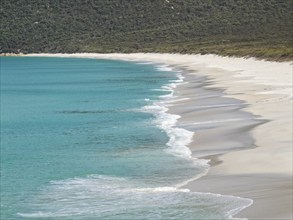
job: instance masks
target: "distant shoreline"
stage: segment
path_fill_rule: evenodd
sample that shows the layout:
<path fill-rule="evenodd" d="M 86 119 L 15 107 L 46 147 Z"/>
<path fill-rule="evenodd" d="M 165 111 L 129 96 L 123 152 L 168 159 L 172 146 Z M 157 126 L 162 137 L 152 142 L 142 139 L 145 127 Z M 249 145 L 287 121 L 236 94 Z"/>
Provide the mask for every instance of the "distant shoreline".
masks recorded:
<path fill-rule="evenodd" d="M 273 62 L 258 60 L 251 58 L 222 57 L 215 55 L 191 55 L 151 53 L 123 54 L 99 54 L 82 53 L 78 54 L 30 54 L 21 56 L 87 58 L 121 60 L 130 61 L 147 61 L 174 66 L 185 70 L 185 76 L 188 82 L 188 86 L 180 86 L 174 91 L 181 95 L 190 99 L 176 104 L 169 110 L 178 113 L 183 117 L 179 120 L 179 126 L 185 126 L 198 123 L 199 118 L 207 121 L 211 124 L 222 121 L 227 126 L 230 119 L 239 119 L 237 114 L 238 108 L 230 109 L 227 114 L 226 109 L 212 107 L 217 99 L 209 99 L 201 100 L 202 105 L 209 106 L 201 113 L 195 110 L 197 99 L 193 77 L 198 76 L 206 77 L 207 81 L 203 87 L 207 89 L 223 89 L 223 97 L 242 101 L 245 105 L 241 106 L 241 111 L 251 114 L 254 118 L 267 121 L 258 125 L 248 124 L 237 129 L 232 127 L 242 123 L 232 125 L 231 131 L 239 131 L 229 138 L 229 133 L 224 133 L 226 140 L 236 140 L 231 145 L 239 143 L 248 145 L 242 150 L 232 149 L 225 150 L 227 142 L 221 147 L 221 140 L 216 141 L 217 133 L 209 131 L 200 133 L 198 137 L 196 131 L 193 143 L 189 146 L 195 157 L 201 153 L 206 157 L 212 158 L 213 165 L 209 173 L 205 176 L 188 184 L 189 189 L 199 192 L 208 192 L 239 196 L 253 199 L 254 204 L 240 213 L 238 216 L 252 218 L 292 218 L 292 62 Z M 245 138 L 235 136 L 248 133 L 254 140 L 253 144 Z M 217 146 L 204 155 L 207 146 Z M 210 118 L 214 113 L 218 114 L 217 118 Z M 200 138 L 205 136 L 208 138 Z"/>
<path fill-rule="evenodd" d="M 223 53 L 215 53 L 211 52 L 210 54 L 207 50 L 207 52 L 203 54 L 199 53 L 187 53 L 189 54 L 181 53 L 170 53 L 166 52 L 160 53 L 153 53 L 156 54 L 168 54 L 187 55 L 200 55 L 204 56 L 207 55 L 224 56 L 222 57 L 236 58 L 253 59 L 266 61 L 279 62 L 289 62 L 293 61 L 293 57 L 287 56 L 289 57 L 282 57 L 281 54 L 275 54 L 275 56 L 269 56 L 271 57 L 265 56 L 256 56 L 252 54 L 254 53 L 248 53 L 242 54 L 244 53 L 239 53 L 239 54 L 235 52 L 229 53 L 221 52 Z M 0 57 L 3 56 L 26 56 L 31 54 L 19 53 L 0 53 Z M 113 53 L 88 53 L 84 52 L 86 53 L 72 53 L 75 54 L 104 54 L 108 55 L 115 54 Z M 52 53 L 33 53 L 36 54 L 54 54 Z M 116 53 L 119 54 L 135 54 L 133 53 Z M 69 53 L 55 53 L 58 54 L 71 54 Z M 145 53 L 148 54 L 152 54 L 152 51 L 151 53 L 147 52 Z M 140 53 L 141 54 L 145 52 Z"/>
<path fill-rule="evenodd" d="M 25 54 L 19 53 L 21 54 L 11 53 L 0 53 L 0 56 L 6 56 L 4 57 L 9 56 L 7 57 L 12 56 L 25 56 Z"/>

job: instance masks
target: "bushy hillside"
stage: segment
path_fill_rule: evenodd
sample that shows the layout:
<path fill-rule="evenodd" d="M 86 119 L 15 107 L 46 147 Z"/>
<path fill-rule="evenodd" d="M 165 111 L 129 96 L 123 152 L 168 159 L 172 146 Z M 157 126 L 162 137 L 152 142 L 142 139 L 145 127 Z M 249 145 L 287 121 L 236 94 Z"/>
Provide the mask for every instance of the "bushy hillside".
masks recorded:
<path fill-rule="evenodd" d="M 1 19 L 0 52 L 22 52 L 26 53 L 35 52 L 133 52 L 138 51 L 196 53 L 209 53 L 249 55 L 277 58 L 292 58 L 292 12 L 293 0 L 287 0 L 28 0 L 2 0 L 0 13 Z"/>

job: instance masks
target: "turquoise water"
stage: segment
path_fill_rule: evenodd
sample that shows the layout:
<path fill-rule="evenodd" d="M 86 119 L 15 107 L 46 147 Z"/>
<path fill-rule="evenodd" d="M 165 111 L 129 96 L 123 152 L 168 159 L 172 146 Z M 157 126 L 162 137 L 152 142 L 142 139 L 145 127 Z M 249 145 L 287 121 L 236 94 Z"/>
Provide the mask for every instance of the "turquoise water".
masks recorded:
<path fill-rule="evenodd" d="M 172 91 L 183 79 L 178 71 L 166 66 L 157 66 L 150 64 L 106 60 L 59 58 L 14 57 L 1 57 L 1 219 L 205 219 L 226 219 L 240 208 L 249 204 L 250 200 L 204 193 L 195 193 L 188 190 L 179 188 L 191 179 L 206 172 L 208 167 L 205 161 L 192 158 L 186 145 L 190 142 L 193 133 L 176 127 L 177 116 L 166 113 L 168 103 L 177 98 Z"/>

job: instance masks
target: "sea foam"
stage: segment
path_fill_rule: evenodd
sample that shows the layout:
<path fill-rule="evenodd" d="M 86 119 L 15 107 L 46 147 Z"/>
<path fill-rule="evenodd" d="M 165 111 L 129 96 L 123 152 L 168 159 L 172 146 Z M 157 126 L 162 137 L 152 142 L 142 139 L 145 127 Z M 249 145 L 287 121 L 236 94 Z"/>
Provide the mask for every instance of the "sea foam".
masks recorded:
<path fill-rule="evenodd" d="M 251 204 L 251 200 L 230 196 L 225 196 L 217 194 L 191 192 L 187 189 L 178 189 L 174 187 L 159 187 L 149 188 L 137 187 L 135 182 L 127 179 L 101 175 L 90 175 L 83 178 L 75 178 L 56 181 L 52 181 L 48 187 L 44 188 L 42 192 L 38 197 L 33 205 L 34 209 L 30 212 L 24 213 L 18 213 L 18 216 L 25 218 L 41 219 L 46 218 L 58 218 L 91 219 L 95 218 L 110 219 L 172 219 L 179 217 L 183 219 L 190 219 L 196 217 L 202 219 L 227 219 L 244 208 Z M 181 206 L 180 214 L 177 209 L 178 206 Z"/>
<path fill-rule="evenodd" d="M 171 67 L 166 65 L 162 65 L 155 68 L 160 71 L 171 71 L 176 72 L 177 79 L 173 80 L 169 80 L 169 82 L 167 85 L 163 85 L 160 90 L 168 92 L 168 94 L 162 95 L 160 96 L 160 100 L 154 102 L 150 105 L 145 106 L 140 109 L 141 111 L 153 114 L 155 117 L 154 123 L 163 130 L 165 131 L 169 138 L 169 141 L 165 144 L 169 147 L 165 151 L 176 156 L 182 157 L 189 160 L 193 160 L 197 165 L 201 165 L 206 166 L 206 169 L 208 169 L 208 160 L 199 159 L 192 157 L 192 152 L 187 146 L 192 142 L 193 138 L 193 132 L 187 130 L 183 128 L 177 127 L 177 123 L 181 116 L 180 115 L 172 114 L 168 112 L 170 104 L 174 104 L 178 101 L 186 100 L 186 98 L 179 98 L 174 95 L 174 89 L 178 86 L 184 83 L 184 77 L 180 71 L 176 71 Z"/>

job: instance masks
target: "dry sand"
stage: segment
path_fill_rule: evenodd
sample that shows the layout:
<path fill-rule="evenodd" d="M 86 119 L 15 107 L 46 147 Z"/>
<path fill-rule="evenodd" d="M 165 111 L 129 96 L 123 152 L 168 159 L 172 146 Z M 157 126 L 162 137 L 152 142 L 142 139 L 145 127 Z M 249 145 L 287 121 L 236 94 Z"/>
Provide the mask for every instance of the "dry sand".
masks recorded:
<path fill-rule="evenodd" d="M 271 62 L 252 59 L 224 57 L 213 55 L 148 54 L 51 54 L 39 54 L 36 56 L 55 56 L 129 60 L 138 61 L 150 61 L 156 63 L 171 65 L 186 70 L 185 76 L 188 83 L 177 88 L 176 93 L 183 97 L 188 97 L 188 100 L 179 102 L 169 110 L 182 116 L 178 125 L 194 131 L 194 141 L 190 146 L 194 156 L 211 159 L 212 167 L 207 175 L 186 185 L 190 190 L 234 195 L 253 199 L 254 204 L 238 214 L 238 217 L 246 217 L 250 219 L 292 219 L 292 64 L 288 62 Z"/>

